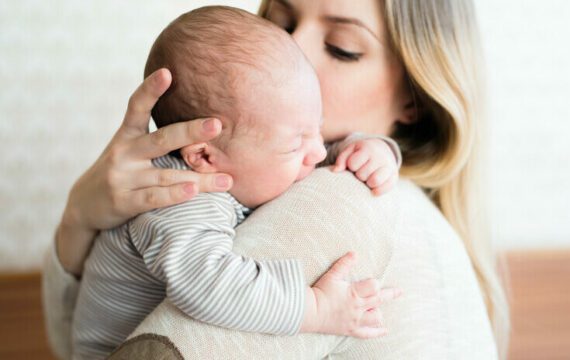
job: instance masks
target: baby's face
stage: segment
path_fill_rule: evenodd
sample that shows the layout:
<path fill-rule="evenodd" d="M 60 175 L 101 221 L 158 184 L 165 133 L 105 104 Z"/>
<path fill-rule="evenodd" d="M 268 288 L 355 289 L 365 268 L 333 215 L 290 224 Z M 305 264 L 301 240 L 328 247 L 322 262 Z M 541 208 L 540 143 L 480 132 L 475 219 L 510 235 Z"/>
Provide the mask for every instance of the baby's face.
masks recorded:
<path fill-rule="evenodd" d="M 289 188 L 293 183 L 306 177 L 327 155 L 320 132 L 322 121 L 322 108 L 320 91 L 318 81 L 311 68 L 310 74 L 299 75 L 297 79 L 286 85 L 262 91 L 257 95 L 251 123 L 241 125 L 243 130 L 238 130 L 225 152 L 230 160 L 227 169 L 219 169 L 233 176 L 234 185 L 230 192 L 241 203 L 249 207 L 256 207 L 277 197 Z"/>

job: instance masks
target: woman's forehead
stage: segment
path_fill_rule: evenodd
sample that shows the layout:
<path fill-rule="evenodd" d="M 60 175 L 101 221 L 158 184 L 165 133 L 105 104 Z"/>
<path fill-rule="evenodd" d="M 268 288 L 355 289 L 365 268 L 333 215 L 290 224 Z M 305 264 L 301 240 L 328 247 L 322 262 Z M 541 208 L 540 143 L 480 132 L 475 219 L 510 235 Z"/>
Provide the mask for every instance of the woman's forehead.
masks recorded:
<path fill-rule="evenodd" d="M 279 3 L 299 13 L 299 15 L 315 15 L 323 19 L 335 19 L 356 20 L 354 21 L 345 21 L 345 23 L 352 23 L 356 25 L 359 23 L 373 32 L 376 36 L 381 37 L 383 30 L 383 26 L 380 6 L 382 1 L 378 0 L 280 0 L 271 0 Z"/>

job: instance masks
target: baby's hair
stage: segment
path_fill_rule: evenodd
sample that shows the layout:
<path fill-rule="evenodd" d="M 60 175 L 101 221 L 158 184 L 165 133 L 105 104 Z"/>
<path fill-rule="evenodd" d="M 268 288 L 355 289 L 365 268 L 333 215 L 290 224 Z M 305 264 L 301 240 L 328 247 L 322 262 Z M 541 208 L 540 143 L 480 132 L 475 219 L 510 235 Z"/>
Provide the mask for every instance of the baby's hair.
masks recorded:
<path fill-rule="evenodd" d="M 168 68 L 172 74 L 173 80 L 171 86 L 152 109 L 152 116 L 158 128 L 174 123 L 199 118 L 224 115 L 235 125 L 245 117 L 249 106 L 253 105 L 258 82 L 275 86 L 287 79 L 277 79 L 273 74 L 277 68 L 290 68 L 295 72 L 300 59 L 304 59 L 302 53 L 288 34 L 268 21 L 242 10 L 220 6 L 209 6 L 200 8 L 182 15 L 169 24 L 157 38 L 149 54 L 144 73 L 144 77 L 161 68 Z"/>

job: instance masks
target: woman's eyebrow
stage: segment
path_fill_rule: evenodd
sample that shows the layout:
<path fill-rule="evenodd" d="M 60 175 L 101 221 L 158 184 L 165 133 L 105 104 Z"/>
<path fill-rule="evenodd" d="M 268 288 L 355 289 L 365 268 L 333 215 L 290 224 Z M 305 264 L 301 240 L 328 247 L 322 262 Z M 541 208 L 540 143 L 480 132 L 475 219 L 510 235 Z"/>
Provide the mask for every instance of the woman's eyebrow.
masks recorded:
<path fill-rule="evenodd" d="M 351 18 L 334 16 L 325 16 L 324 19 L 329 22 L 340 24 L 346 24 L 355 25 L 365 30 L 369 33 L 376 39 L 380 41 L 379 37 L 365 24 L 360 20 L 355 18 Z M 281 1 L 283 0 L 278 0 Z"/>
<path fill-rule="evenodd" d="M 369 27 L 360 20 L 355 18 L 351 18 L 335 16 L 325 16 L 324 19 L 329 22 L 340 24 L 349 24 L 358 26 L 362 28 L 372 35 L 376 40 L 380 41 L 379 36 L 374 33 Z M 292 4 L 287 0 L 271 0 L 280 4 L 289 10 L 293 11 L 295 10 Z"/>

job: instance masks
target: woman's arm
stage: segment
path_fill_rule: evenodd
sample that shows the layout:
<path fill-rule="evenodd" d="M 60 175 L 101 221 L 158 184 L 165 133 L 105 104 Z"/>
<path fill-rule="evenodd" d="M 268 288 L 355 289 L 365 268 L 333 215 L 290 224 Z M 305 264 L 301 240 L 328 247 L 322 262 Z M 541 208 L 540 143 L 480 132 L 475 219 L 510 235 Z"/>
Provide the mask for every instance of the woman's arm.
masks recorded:
<path fill-rule="evenodd" d="M 150 160 L 189 144 L 208 141 L 218 135 L 221 130 L 221 123 L 215 119 L 195 120 L 171 125 L 149 134 L 148 127 L 151 109 L 159 98 L 170 85 L 172 79 L 168 70 L 162 69 L 150 75 L 131 96 L 123 123 L 98 159 L 74 185 L 70 193 L 64 213 L 56 235 L 57 253 L 64 269 L 72 274 L 80 275 L 85 260 L 97 231 L 116 227 L 135 215 L 157 208 L 174 205 L 188 200 L 199 192 L 226 191 L 232 186 L 230 175 L 220 174 L 200 174 L 189 171 L 155 168 Z"/>
<path fill-rule="evenodd" d="M 223 174 L 200 174 L 189 171 L 154 168 L 150 160 L 186 145 L 210 140 L 221 132 L 221 123 L 215 119 L 196 120 L 171 125 L 149 134 L 148 129 L 151 108 L 171 84 L 171 76 L 167 69 L 161 69 L 147 77 L 131 97 L 123 122 L 111 141 L 97 160 L 74 185 L 69 195 L 66 207 L 56 231 L 55 240 L 44 267 L 43 296 L 47 330 L 55 352 L 65 359 L 69 357 L 70 322 L 76 298 L 78 283 L 77 279 L 81 274 L 83 265 L 98 231 L 118 226 L 137 214 L 156 208 L 184 202 L 200 192 L 227 191 L 233 183 L 230 176 Z"/>

